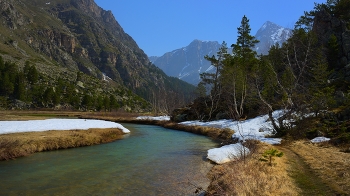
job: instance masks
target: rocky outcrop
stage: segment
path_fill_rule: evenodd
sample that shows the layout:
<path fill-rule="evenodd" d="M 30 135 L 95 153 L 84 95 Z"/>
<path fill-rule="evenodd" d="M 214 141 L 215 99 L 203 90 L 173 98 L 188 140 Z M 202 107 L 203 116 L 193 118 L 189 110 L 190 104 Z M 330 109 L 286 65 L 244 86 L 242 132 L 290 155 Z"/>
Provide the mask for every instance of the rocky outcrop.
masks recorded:
<path fill-rule="evenodd" d="M 337 69 L 341 69 L 345 66 L 350 63 L 350 32 L 347 28 L 346 22 L 340 19 L 333 16 L 325 10 L 321 10 L 315 14 L 313 26 L 313 30 L 318 38 L 320 45 L 327 46 L 329 43 L 331 36 L 333 35 L 337 38 L 338 46 L 338 50 L 337 59 L 339 59 L 336 65 L 331 65 Z M 327 50 L 326 53 L 330 53 Z"/>
<path fill-rule="evenodd" d="M 13 30 L 16 30 L 19 26 L 23 26 L 27 24 L 33 22 L 27 18 L 24 17 L 21 13 L 17 11 L 13 5 L 14 5 L 15 1 L 11 0 L 0 0 L 0 7 L 1 15 L 3 18 L 2 24 Z M 19 3 L 21 2 L 16 2 Z"/>
<path fill-rule="evenodd" d="M 186 94 L 190 95 L 190 91 L 184 93 L 181 86 L 176 87 L 170 82 L 165 80 L 171 80 L 166 75 L 149 62 L 147 55 L 140 49 L 136 43 L 123 29 L 115 19 L 111 11 L 106 11 L 101 8 L 92 0 L 71 0 L 67 1 L 53 0 L 47 2 L 27 0 L 0 0 L 0 37 L 8 46 L 0 48 L 5 53 L 10 53 L 11 49 L 8 47 L 13 47 L 23 55 L 18 54 L 17 58 L 24 58 L 36 61 L 40 59 L 55 66 L 65 67 L 74 72 L 81 71 L 91 76 L 102 79 L 103 74 L 107 76 L 121 85 L 125 86 L 135 92 L 142 92 L 141 96 L 145 98 L 150 98 L 153 91 L 177 89 L 179 95 Z"/>

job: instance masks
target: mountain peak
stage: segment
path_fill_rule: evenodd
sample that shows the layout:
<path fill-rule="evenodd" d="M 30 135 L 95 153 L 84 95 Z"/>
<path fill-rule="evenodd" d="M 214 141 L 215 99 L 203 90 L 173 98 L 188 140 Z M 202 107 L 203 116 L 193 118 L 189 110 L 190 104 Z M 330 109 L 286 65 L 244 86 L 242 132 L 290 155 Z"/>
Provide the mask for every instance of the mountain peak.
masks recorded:
<path fill-rule="evenodd" d="M 188 46 L 177 49 L 167 53 L 160 57 L 149 57 L 149 60 L 164 71 L 167 75 L 171 76 L 176 77 L 194 85 L 197 85 L 200 81 L 199 74 L 208 70 L 211 66 L 209 61 L 205 60 L 204 56 L 209 55 L 215 55 L 221 45 L 216 41 L 203 41 L 198 39 L 194 39 Z"/>
<path fill-rule="evenodd" d="M 277 44 L 281 45 L 290 37 L 292 30 L 287 28 L 285 28 L 270 21 L 266 21 L 262 26 L 257 32 L 255 36 L 255 38 L 259 40 L 260 41 L 256 46 L 255 50 L 256 50 L 258 54 L 267 54 L 271 46 Z"/>

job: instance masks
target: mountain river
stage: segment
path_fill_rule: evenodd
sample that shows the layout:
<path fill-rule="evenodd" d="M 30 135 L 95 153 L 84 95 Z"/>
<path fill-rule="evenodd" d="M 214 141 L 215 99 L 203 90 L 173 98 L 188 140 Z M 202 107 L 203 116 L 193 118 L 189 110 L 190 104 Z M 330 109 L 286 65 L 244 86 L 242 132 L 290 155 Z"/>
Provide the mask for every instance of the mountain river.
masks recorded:
<path fill-rule="evenodd" d="M 195 195 L 196 186 L 206 188 L 209 183 L 206 175 L 212 166 L 206 159 L 206 154 L 208 149 L 216 147 L 218 143 L 206 137 L 185 132 L 162 128 L 157 126 L 129 124 L 122 124 L 132 132 L 126 135 L 123 139 L 110 143 L 93 146 L 38 153 L 14 160 L 0 162 L 0 195 Z"/>

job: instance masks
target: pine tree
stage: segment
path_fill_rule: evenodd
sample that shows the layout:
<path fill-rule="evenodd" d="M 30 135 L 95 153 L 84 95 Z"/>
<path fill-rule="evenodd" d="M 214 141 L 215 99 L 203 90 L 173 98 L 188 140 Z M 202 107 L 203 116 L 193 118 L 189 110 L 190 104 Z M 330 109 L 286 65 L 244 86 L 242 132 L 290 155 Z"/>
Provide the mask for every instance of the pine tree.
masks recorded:
<path fill-rule="evenodd" d="M 34 84 L 37 83 L 37 82 L 39 78 L 39 74 L 35 66 L 33 65 L 31 65 L 28 71 L 27 75 L 27 79 L 30 84 Z"/>
<path fill-rule="evenodd" d="M 249 19 L 244 15 L 241 21 L 241 26 L 237 28 L 238 32 L 238 36 L 236 44 L 232 44 L 231 46 L 233 49 L 233 55 L 243 60 L 243 61 L 250 60 L 251 56 L 256 54 L 253 50 L 253 48 L 259 41 L 255 39 L 255 37 L 251 35 L 250 34 L 251 29 L 249 23 Z"/>
<path fill-rule="evenodd" d="M 313 59 L 311 73 L 312 78 L 310 84 L 310 92 L 311 98 L 309 99 L 310 101 L 311 106 L 317 117 L 319 111 L 324 110 L 326 110 L 335 103 L 335 101 L 333 97 L 333 95 L 335 91 L 334 87 L 329 84 L 329 82 L 328 78 L 331 73 L 328 69 L 328 65 L 326 60 L 324 56 L 322 54 L 320 50 L 317 56 L 317 57 Z"/>
<path fill-rule="evenodd" d="M 24 99 L 26 99 L 25 90 L 25 77 L 23 72 L 22 72 L 17 75 L 17 77 L 16 82 L 14 88 L 14 90 L 15 98 L 23 101 L 27 101 Z"/>
<path fill-rule="evenodd" d="M 337 38 L 334 34 L 332 34 L 329 39 L 327 49 L 328 47 L 328 59 L 329 67 L 336 68 L 338 68 L 339 67 L 338 62 L 339 44 Z"/>
<path fill-rule="evenodd" d="M 249 82 L 250 76 L 254 68 L 258 62 L 256 58 L 256 52 L 252 50 L 255 44 L 258 43 L 254 36 L 250 35 L 250 28 L 249 21 L 246 16 L 243 16 L 240 27 L 237 28 L 238 32 L 238 36 L 236 44 L 231 44 L 233 56 L 228 56 L 225 61 L 222 76 L 223 92 L 225 92 L 225 98 L 230 114 L 233 119 L 238 119 L 242 117 L 244 113 L 245 102 L 247 97 L 247 93 L 249 88 Z"/>
<path fill-rule="evenodd" d="M 103 104 L 105 111 L 106 113 L 106 111 L 110 111 L 110 101 L 109 96 L 104 96 L 103 100 Z"/>

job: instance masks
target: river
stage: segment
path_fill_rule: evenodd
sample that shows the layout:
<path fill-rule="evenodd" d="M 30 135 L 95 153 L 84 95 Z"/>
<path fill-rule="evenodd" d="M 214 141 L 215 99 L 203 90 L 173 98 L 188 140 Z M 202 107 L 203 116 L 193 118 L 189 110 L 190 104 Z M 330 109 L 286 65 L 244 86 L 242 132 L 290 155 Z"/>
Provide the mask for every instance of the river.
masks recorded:
<path fill-rule="evenodd" d="M 217 143 L 209 138 L 185 132 L 166 129 L 162 127 L 148 125 L 122 124 L 132 132 L 122 139 L 111 143 L 93 146 L 38 153 L 27 157 L 19 158 L 15 160 L 0 162 L 0 195 L 195 195 L 196 186 L 206 188 L 209 183 L 206 175 L 212 166 L 206 159 L 206 154 L 208 149 L 216 147 Z"/>

